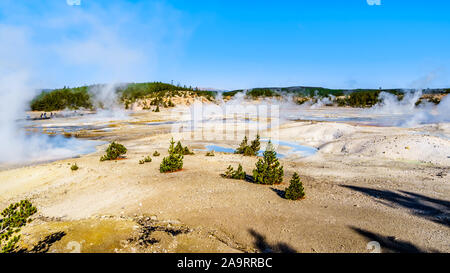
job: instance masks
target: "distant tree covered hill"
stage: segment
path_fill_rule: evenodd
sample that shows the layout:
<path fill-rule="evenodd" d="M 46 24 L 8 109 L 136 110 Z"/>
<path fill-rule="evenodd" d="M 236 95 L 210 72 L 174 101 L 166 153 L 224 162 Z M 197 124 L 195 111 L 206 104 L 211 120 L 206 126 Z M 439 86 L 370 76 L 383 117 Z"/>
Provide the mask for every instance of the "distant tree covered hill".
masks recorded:
<path fill-rule="evenodd" d="M 247 98 L 255 99 L 267 97 L 277 97 L 285 95 L 292 95 L 298 98 L 298 103 L 301 104 L 309 100 L 315 101 L 319 98 L 328 97 L 335 97 L 334 102 L 339 106 L 364 107 L 370 107 L 379 102 L 378 96 L 382 92 L 387 92 L 395 95 L 400 99 L 402 98 L 405 91 L 413 91 L 415 90 L 399 89 L 332 89 L 320 87 L 313 87 L 297 86 L 295 87 L 276 87 L 256 88 L 245 90 L 242 89 L 238 90 L 223 92 L 223 96 L 230 98 L 240 92 L 244 92 Z M 443 88 L 439 89 L 424 89 L 422 94 L 446 94 L 450 93 L 450 88 Z M 431 99 L 430 102 L 439 103 L 437 99 Z M 418 102 L 418 103 L 422 103 L 422 99 Z"/>
<path fill-rule="evenodd" d="M 351 93 L 360 92 L 375 92 L 373 93 L 388 92 L 394 94 L 400 94 L 409 89 L 402 89 L 398 88 L 394 89 L 335 89 L 319 87 L 293 86 L 295 87 L 272 87 L 256 88 L 245 90 L 242 89 L 224 92 L 222 96 L 233 96 L 240 92 L 246 92 L 246 95 L 256 98 L 257 97 L 264 97 L 279 96 L 285 94 L 293 94 L 298 96 L 311 97 L 319 96 L 320 97 L 324 97 L 332 95 L 337 97 L 338 96 L 350 95 Z M 435 94 L 450 93 L 450 88 L 440 88 L 432 89 L 428 88 L 423 90 L 423 94 Z"/>
<path fill-rule="evenodd" d="M 151 82 L 149 83 L 133 83 L 121 85 L 113 90 L 116 94 L 119 101 L 123 103 L 126 107 L 137 100 L 144 98 L 154 98 L 154 105 L 158 105 L 163 106 L 164 98 L 169 98 L 175 96 L 199 96 L 204 97 L 210 100 L 214 99 L 216 92 L 212 91 L 201 90 L 197 88 L 182 86 L 177 86 L 170 84 L 158 82 Z M 95 92 L 101 89 L 103 85 L 92 85 L 73 88 L 69 88 L 65 87 L 61 89 L 48 90 L 44 90 L 30 102 L 30 108 L 34 111 L 53 111 L 67 109 L 93 109 L 97 106 L 94 103 Z"/>
<path fill-rule="evenodd" d="M 79 109 L 81 108 L 92 109 L 93 107 L 91 96 L 88 91 L 88 86 L 73 88 L 67 88 L 57 89 L 49 91 L 43 91 L 36 97 L 31 101 L 30 106 L 31 110 L 36 111 L 53 111 L 65 109 Z"/>
<path fill-rule="evenodd" d="M 338 97 L 334 100 L 339 106 L 368 107 L 378 103 L 378 95 L 382 92 L 389 92 L 401 98 L 405 90 L 401 89 L 333 89 L 318 87 L 295 86 L 293 87 L 276 87 L 256 88 L 245 90 L 241 89 L 237 90 L 222 92 L 223 98 L 230 98 L 239 93 L 243 92 L 247 98 L 254 99 L 269 97 L 279 97 L 288 94 L 300 98 L 299 103 L 302 103 L 313 98 L 322 97 Z M 150 82 L 146 83 L 131 83 L 121 85 L 113 90 L 116 94 L 119 102 L 123 103 L 127 109 L 133 103 L 141 99 L 151 99 L 151 105 L 167 107 L 174 106 L 170 99 L 175 96 L 186 97 L 203 97 L 212 101 L 218 93 L 217 91 L 202 90 L 186 86 L 177 86 L 170 84 L 159 82 Z M 95 90 L 101 89 L 102 85 L 94 85 L 72 88 L 66 88 L 50 90 L 44 90 L 30 102 L 30 107 L 32 111 L 53 111 L 67 109 L 93 109 L 98 106 L 94 104 Z M 427 89 L 423 90 L 423 94 L 446 94 L 450 93 L 450 88 L 443 88 L 441 89 Z"/>

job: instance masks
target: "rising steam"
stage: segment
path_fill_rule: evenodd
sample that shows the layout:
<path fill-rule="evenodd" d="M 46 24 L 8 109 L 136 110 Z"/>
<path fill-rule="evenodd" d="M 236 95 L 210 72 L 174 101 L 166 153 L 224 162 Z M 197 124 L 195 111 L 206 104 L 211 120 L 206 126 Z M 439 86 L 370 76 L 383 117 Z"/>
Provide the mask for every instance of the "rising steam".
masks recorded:
<path fill-rule="evenodd" d="M 450 96 L 446 95 L 436 107 L 433 103 L 423 102 L 417 106 L 417 103 L 422 95 L 422 90 L 417 90 L 415 91 L 405 91 L 403 98 L 399 101 L 395 95 L 385 92 L 381 92 L 379 96 L 381 102 L 372 107 L 369 112 L 376 115 L 389 115 L 401 117 L 394 125 L 404 127 L 412 127 L 423 124 L 446 122 L 450 122 L 450 114 L 448 110 L 450 106 Z"/>

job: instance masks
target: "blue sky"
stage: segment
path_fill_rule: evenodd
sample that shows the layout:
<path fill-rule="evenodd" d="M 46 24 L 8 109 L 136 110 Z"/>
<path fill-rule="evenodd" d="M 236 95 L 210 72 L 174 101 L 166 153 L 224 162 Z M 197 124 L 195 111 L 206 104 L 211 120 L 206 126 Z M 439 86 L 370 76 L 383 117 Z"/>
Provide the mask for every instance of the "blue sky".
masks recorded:
<path fill-rule="evenodd" d="M 340 88 L 417 87 L 450 87 L 450 3 L 446 1 L 381 0 L 381 5 L 368 5 L 367 0 L 265 1 L 216 1 L 212 0 L 182 1 L 104 1 L 82 0 L 80 5 L 68 5 L 65 0 L 34 1 L 16 0 L 2 0 L 0 4 L 0 66 L 27 70 L 34 85 L 47 88 L 119 81 L 133 82 L 154 81 L 172 82 L 195 86 L 231 89 L 267 86 L 287 86 L 302 85 Z"/>

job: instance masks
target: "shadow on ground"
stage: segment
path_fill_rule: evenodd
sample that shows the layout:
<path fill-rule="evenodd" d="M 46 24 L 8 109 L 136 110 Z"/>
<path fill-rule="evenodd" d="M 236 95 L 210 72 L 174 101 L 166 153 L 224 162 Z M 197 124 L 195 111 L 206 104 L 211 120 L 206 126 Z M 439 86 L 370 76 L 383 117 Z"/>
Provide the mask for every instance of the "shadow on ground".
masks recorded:
<path fill-rule="evenodd" d="M 432 198 L 422 195 L 406 191 L 400 191 L 396 192 L 388 190 L 382 190 L 346 185 L 340 185 L 343 187 L 363 193 L 369 196 L 374 197 L 382 203 L 391 207 L 400 207 L 408 209 L 411 214 L 421 217 L 426 219 L 446 226 L 450 226 L 450 201 L 443 200 Z"/>
<path fill-rule="evenodd" d="M 280 197 L 284 199 L 285 197 L 285 190 L 275 189 L 277 188 L 272 188 L 270 189 L 274 192 Z"/>
<path fill-rule="evenodd" d="M 248 182 L 252 183 L 256 182 L 254 180 L 254 177 L 251 175 L 246 174 L 245 177 L 245 179 L 244 180 Z"/>
<path fill-rule="evenodd" d="M 379 243 L 381 247 L 381 252 L 384 253 L 423 253 L 427 251 L 420 248 L 409 242 L 405 241 L 398 240 L 393 236 L 385 236 L 355 227 L 349 227 L 353 230 L 371 241 L 375 241 Z M 439 251 L 433 250 L 431 252 L 437 252 Z"/>
<path fill-rule="evenodd" d="M 56 232 L 46 236 L 43 240 L 39 241 L 36 245 L 35 244 L 31 250 L 27 250 L 24 252 L 33 253 L 47 253 L 52 245 L 56 242 L 61 240 L 66 234 L 66 233 L 62 231 L 60 232 Z"/>
<path fill-rule="evenodd" d="M 296 253 L 297 251 L 286 243 L 280 243 L 272 244 L 272 245 L 268 243 L 265 236 L 259 233 L 252 229 L 249 229 L 249 233 L 253 236 L 255 240 L 254 245 L 255 249 L 256 247 L 260 252 L 265 253 Z"/>

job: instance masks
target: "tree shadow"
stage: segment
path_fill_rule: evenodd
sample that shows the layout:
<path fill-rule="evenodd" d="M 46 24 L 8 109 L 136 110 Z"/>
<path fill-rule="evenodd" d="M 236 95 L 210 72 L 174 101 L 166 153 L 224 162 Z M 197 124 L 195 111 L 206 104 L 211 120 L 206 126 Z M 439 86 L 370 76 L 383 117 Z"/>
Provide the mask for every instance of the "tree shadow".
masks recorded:
<path fill-rule="evenodd" d="M 285 190 L 282 190 L 274 188 L 270 188 L 271 190 L 275 192 L 278 196 L 284 199 L 285 197 Z"/>
<path fill-rule="evenodd" d="M 432 198 L 422 195 L 406 191 L 399 191 L 399 193 L 388 190 L 382 190 L 346 185 L 340 185 L 343 187 L 351 189 L 365 194 L 369 196 L 374 197 L 384 204 L 393 207 L 402 207 L 408 209 L 412 214 L 446 226 L 450 226 L 450 203 L 449 201 Z"/>
<path fill-rule="evenodd" d="M 35 245 L 33 247 L 31 250 L 27 250 L 26 252 L 31 253 L 47 253 L 52 245 L 56 242 L 61 240 L 61 239 L 67 234 L 63 231 L 59 232 L 56 232 L 49 235 L 44 238 L 44 239 L 40 241 Z"/>
<path fill-rule="evenodd" d="M 271 245 L 268 243 L 265 236 L 259 233 L 252 229 L 249 229 L 249 233 L 254 237 L 255 241 L 254 245 L 260 252 L 265 253 L 297 253 L 297 251 L 286 243 L 279 243 Z"/>
<path fill-rule="evenodd" d="M 245 179 L 244 180 L 248 182 L 253 183 L 255 182 L 254 177 L 251 175 L 246 174 L 245 177 Z"/>
<path fill-rule="evenodd" d="M 411 243 L 406 241 L 397 240 L 394 236 L 385 236 L 355 227 L 349 227 L 359 234 L 365 237 L 371 241 L 375 241 L 379 243 L 381 248 L 380 251 L 384 253 L 421 253 L 428 252 Z M 439 252 L 435 250 L 431 250 L 434 252 Z"/>

